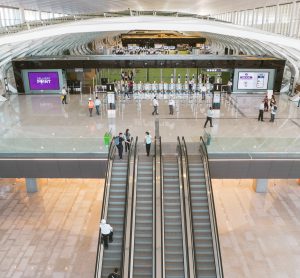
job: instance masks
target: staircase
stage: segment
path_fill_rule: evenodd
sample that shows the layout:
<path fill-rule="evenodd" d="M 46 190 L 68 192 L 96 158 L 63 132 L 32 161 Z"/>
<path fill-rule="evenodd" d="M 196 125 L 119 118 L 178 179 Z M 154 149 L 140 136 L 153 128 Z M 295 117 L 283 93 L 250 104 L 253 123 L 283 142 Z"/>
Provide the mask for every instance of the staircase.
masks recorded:
<path fill-rule="evenodd" d="M 182 227 L 181 201 L 180 194 L 180 187 L 178 163 L 176 155 L 163 155 L 163 203 L 164 225 L 164 248 L 165 270 L 165 278 L 181 278 L 185 277 L 184 264 L 183 238 Z"/>
<path fill-rule="evenodd" d="M 123 160 L 119 160 L 117 154 L 115 159 L 113 162 L 112 169 L 111 182 L 110 186 L 108 203 L 107 216 L 107 223 L 111 225 L 114 229 L 113 242 L 109 244 L 109 248 L 104 250 L 101 277 L 103 278 L 107 278 L 110 273 L 116 268 L 122 269 L 121 263 L 122 259 L 122 251 L 124 223 L 124 214 L 126 207 L 126 193 L 127 171 L 127 157 L 124 155 Z"/>
<path fill-rule="evenodd" d="M 153 278 L 153 252 L 156 250 L 153 250 L 153 156 L 148 157 L 145 155 L 139 155 L 138 160 L 137 172 L 136 195 L 135 224 L 134 248 L 132 277 L 137 278 Z"/>
<path fill-rule="evenodd" d="M 217 278 L 217 273 L 215 264 L 212 233 L 209 212 L 207 190 L 203 164 L 200 155 L 188 155 L 189 163 L 189 171 L 190 183 L 191 201 L 192 213 L 193 231 L 196 272 L 196 278 Z"/>

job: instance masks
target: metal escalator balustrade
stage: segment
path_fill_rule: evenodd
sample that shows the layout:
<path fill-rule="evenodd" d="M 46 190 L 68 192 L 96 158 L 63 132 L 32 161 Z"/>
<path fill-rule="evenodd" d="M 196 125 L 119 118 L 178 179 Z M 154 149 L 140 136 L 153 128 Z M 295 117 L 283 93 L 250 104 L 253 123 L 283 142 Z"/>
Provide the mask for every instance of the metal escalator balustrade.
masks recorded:
<path fill-rule="evenodd" d="M 109 244 L 108 249 L 105 249 L 101 242 L 101 230 L 99 233 L 98 247 L 99 251 L 97 251 L 97 262 L 96 266 L 95 277 L 106 278 L 116 267 L 120 269 L 122 274 L 123 270 L 124 248 L 126 225 L 127 205 L 130 159 L 132 148 L 129 149 L 127 160 L 114 159 L 115 149 L 113 145 L 113 150 L 110 152 L 108 172 L 106 178 L 104 199 L 101 216 L 101 219 L 106 219 L 107 221 L 114 229 L 113 242 Z"/>
<path fill-rule="evenodd" d="M 216 247 L 216 243 L 215 241 L 217 230 L 213 228 L 216 222 L 211 211 L 211 203 L 214 200 L 209 197 L 210 193 L 210 190 L 207 186 L 207 173 L 204 168 L 202 158 L 199 154 L 191 155 L 188 154 L 187 146 L 184 138 L 182 138 L 183 142 L 183 147 L 186 159 L 187 185 L 188 186 L 191 215 L 192 225 L 192 239 L 194 252 L 193 252 L 195 268 L 195 277 L 200 278 L 212 278 L 223 277 L 223 273 L 219 271 L 219 267 L 218 263 L 215 259 L 216 254 L 219 250 Z"/>
<path fill-rule="evenodd" d="M 107 213 L 108 196 L 108 192 L 110 187 L 111 171 L 112 165 L 114 158 L 115 146 L 111 140 L 108 153 L 108 158 L 106 170 L 106 174 L 104 188 L 103 201 L 100 220 L 106 217 Z M 94 278 L 99 278 L 101 274 L 102 263 L 103 253 L 103 249 L 101 243 L 101 231 L 99 227 L 98 241 L 97 246 L 97 251 L 95 269 Z"/>
<path fill-rule="evenodd" d="M 155 188 L 155 176 L 154 159 L 151 155 L 148 157 L 140 153 L 137 157 L 136 183 L 134 187 L 134 202 L 133 209 L 135 213 L 133 217 L 133 226 L 132 243 L 131 248 L 133 248 L 132 255 L 131 254 L 132 260 L 131 277 L 138 278 L 150 278 L 155 277 L 155 263 L 154 259 L 155 253 L 155 208 L 154 204 Z"/>
<path fill-rule="evenodd" d="M 203 137 L 200 137 L 200 151 L 204 168 L 205 178 L 207 187 L 208 199 L 209 208 L 211 223 L 212 232 L 213 240 L 213 244 L 215 261 L 216 271 L 217 277 L 223 278 L 224 276 L 223 272 L 222 259 L 220 247 L 218 230 L 216 213 L 215 210 L 213 191 L 211 182 L 211 178 L 208 158 L 208 154 L 205 142 L 204 141 Z"/>
<path fill-rule="evenodd" d="M 163 209 L 163 221 L 164 265 L 164 277 L 169 278 L 179 278 L 188 277 L 186 272 L 185 261 L 186 255 L 184 250 L 185 242 L 184 244 L 185 239 L 183 231 L 184 213 L 181 188 L 181 184 L 179 175 L 178 156 L 174 154 L 172 155 L 163 155 L 162 159 L 163 189 L 162 193 Z"/>

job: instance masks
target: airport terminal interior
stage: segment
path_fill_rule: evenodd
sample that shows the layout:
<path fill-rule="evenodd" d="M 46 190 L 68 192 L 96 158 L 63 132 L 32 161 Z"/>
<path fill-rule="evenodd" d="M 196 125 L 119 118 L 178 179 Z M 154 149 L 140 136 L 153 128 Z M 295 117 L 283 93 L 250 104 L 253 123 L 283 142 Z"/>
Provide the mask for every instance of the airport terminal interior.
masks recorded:
<path fill-rule="evenodd" d="M 191 5 L 183 1 L 113 1 L 85 2 L 78 0 L 60 2 L 51 0 L 0 0 L 0 266 L 0 277 L 15 278 L 19 277 L 170 278 L 272 278 L 296 278 L 300 276 L 300 204 L 300 2 L 282 0 L 262 2 L 258 0 L 233 3 L 224 0 L 210 1 L 198 0 Z"/>

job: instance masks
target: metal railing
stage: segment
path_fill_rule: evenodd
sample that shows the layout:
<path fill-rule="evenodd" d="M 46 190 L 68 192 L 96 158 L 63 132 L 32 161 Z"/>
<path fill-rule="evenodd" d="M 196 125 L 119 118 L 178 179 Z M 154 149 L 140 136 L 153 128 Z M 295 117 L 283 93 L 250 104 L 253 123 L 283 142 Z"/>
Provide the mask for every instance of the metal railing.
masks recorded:
<path fill-rule="evenodd" d="M 129 259 L 128 276 L 126 277 L 130 277 L 131 270 L 132 272 L 131 265 L 133 260 L 132 256 L 133 252 L 132 252 L 134 247 L 133 244 L 133 228 L 134 218 L 133 220 L 134 212 L 134 208 L 136 190 L 137 176 L 137 159 L 138 149 L 137 145 L 138 141 L 138 137 L 136 137 L 134 147 L 134 155 L 133 170 L 132 189 L 132 202 L 131 215 L 130 234 L 129 254 Z"/>
<path fill-rule="evenodd" d="M 122 257 L 120 267 L 121 265 L 121 277 L 123 277 L 124 270 L 124 266 L 123 264 L 125 260 L 125 254 L 126 256 L 125 247 L 127 235 L 126 230 L 127 232 L 127 228 L 128 202 L 128 195 L 130 180 L 130 172 L 131 156 L 132 150 L 135 145 L 134 144 L 133 138 L 131 136 L 129 151 L 128 149 L 127 168 L 126 186 L 125 197 L 125 201 L 126 203 L 124 213 L 124 218 L 123 216 L 124 221 L 123 232 L 122 251 Z"/>
<path fill-rule="evenodd" d="M 192 218 L 192 201 L 191 196 L 190 181 L 189 166 L 189 162 L 187 148 L 186 143 L 184 137 L 182 137 L 183 145 L 182 143 L 183 148 L 183 152 L 182 150 L 185 159 L 186 173 L 187 188 L 188 196 L 188 200 L 189 210 L 188 208 L 189 213 L 190 225 L 190 229 L 191 233 L 190 233 L 192 244 L 192 255 L 194 264 L 193 265 L 193 274 L 192 272 L 193 277 L 196 277 L 196 271 L 197 267 L 196 265 L 197 263 L 195 251 L 195 243 L 193 233 L 194 230 Z"/>
<path fill-rule="evenodd" d="M 183 239 L 184 246 L 184 250 L 185 256 L 184 261 L 185 259 L 185 265 L 186 277 L 190 277 L 189 262 L 188 256 L 189 252 L 188 247 L 188 239 L 187 235 L 188 235 L 187 227 L 186 206 L 185 198 L 186 198 L 184 182 L 183 159 L 183 152 L 180 140 L 180 138 L 178 135 L 177 140 L 177 150 L 179 158 L 178 157 L 179 177 L 180 187 L 182 194 L 182 200 L 183 208 L 182 206 L 183 216 L 183 221 L 182 225 L 183 227 L 184 241 Z"/>
<path fill-rule="evenodd" d="M 156 165 L 157 159 L 157 145 L 156 141 L 157 139 L 155 136 L 154 143 L 154 156 L 153 163 L 154 163 L 153 167 L 154 171 L 153 176 L 153 216 L 153 250 L 152 254 L 153 258 L 153 277 L 156 277 L 156 191 L 157 181 L 156 183 L 157 169 Z"/>
<path fill-rule="evenodd" d="M 218 231 L 216 214 L 215 209 L 213 191 L 211 181 L 210 169 L 209 165 L 207 149 L 204 141 L 202 137 L 200 137 L 200 151 L 203 162 L 204 167 L 207 190 L 209 209 L 210 218 L 211 226 L 213 233 L 212 232 L 214 246 L 213 244 L 214 251 L 215 263 L 216 265 L 217 277 L 220 278 L 224 277 L 222 263 L 221 253 L 219 239 Z"/>
<path fill-rule="evenodd" d="M 163 203 L 163 168 L 162 155 L 162 151 L 161 136 L 159 136 L 159 152 L 160 170 L 160 193 L 161 199 L 160 197 L 161 202 L 160 204 L 161 230 L 161 259 L 162 257 L 161 264 L 161 269 L 162 277 L 164 278 L 165 276 L 165 271 L 164 273 L 165 267 L 165 260 L 164 253 L 165 255 L 164 248 L 164 222 Z"/>
<path fill-rule="evenodd" d="M 110 187 L 111 179 L 111 171 L 114 158 L 115 148 L 115 144 L 111 141 L 108 154 L 108 158 L 106 170 L 106 174 L 104 188 L 103 201 L 100 220 L 101 222 L 101 219 L 106 219 L 108 200 L 109 196 L 108 191 Z M 95 272 L 94 275 L 95 278 L 99 278 L 101 277 L 101 273 L 103 254 L 103 250 L 101 242 L 101 230 L 99 226 L 98 242 L 96 258 Z"/>

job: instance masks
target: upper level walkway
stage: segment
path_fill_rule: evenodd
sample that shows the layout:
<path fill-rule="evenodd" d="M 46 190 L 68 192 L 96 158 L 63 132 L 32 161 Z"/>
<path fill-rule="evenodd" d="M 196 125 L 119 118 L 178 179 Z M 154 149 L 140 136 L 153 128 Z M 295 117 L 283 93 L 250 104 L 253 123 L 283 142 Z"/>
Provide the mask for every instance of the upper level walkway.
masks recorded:
<path fill-rule="evenodd" d="M 169 115 L 168 100 L 163 95 L 159 96 L 159 115 L 153 117 L 151 113 L 153 109 L 151 99 L 143 100 L 117 98 L 116 111 L 108 111 L 105 99 L 101 95 L 102 104 L 100 117 L 94 112 L 93 117 L 89 117 L 87 104 L 89 95 L 69 95 L 67 105 L 62 105 L 59 95 L 40 95 L 12 96 L 9 101 L 0 103 L 0 149 L 1 159 L 40 157 L 53 159 L 57 158 L 106 159 L 107 148 L 103 139 L 105 132 L 111 131 L 113 135 L 124 132 L 128 127 L 132 136 L 138 136 L 140 141 L 144 139 L 145 131 L 149 131 L 153 138 L 157 133 L 161 136 L 163 142 L 176 142 L 178 136 L 185 136 L 187 142 L 199 142 L 199 136 L 205 136 L 206 132 L 210 133 L 211 139 L 208 149 L 209 157 L 212 162 L 218 160 L 227 162 L 231 159 L 240 160 L 267 159 L 271 161 L 278 159 L 293 162 L 300 158 L 300 109 L 295 102 L 289 102 L 287 95 L 277 96 L 278 110 L 274 123 L 270 122 L 270 112 L 264 112 L 264 122 L 257 122 L 258 106 L 264 95 L 233 95 L 228 98 L 222 98 L 221 111 L 215 111 L 212 127 L 203 128 L 206 117 L 206 112 L 211 102 L 210 96 L 204 102 L 200 96 L 190 96 L 175 97 L 176 106 L 174 115 Z"/>

